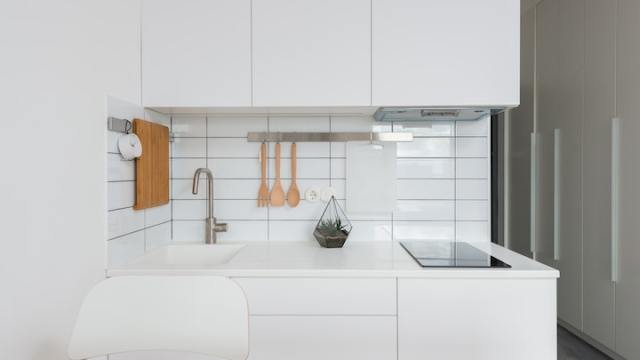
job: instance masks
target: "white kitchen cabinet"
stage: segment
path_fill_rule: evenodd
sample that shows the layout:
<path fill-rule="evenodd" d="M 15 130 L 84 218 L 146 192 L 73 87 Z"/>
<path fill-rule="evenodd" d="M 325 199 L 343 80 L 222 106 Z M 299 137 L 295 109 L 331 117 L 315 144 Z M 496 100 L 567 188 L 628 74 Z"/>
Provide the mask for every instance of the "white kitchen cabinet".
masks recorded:
<path fill-rule="evenodd" d="M 555 282 L 548 279 L 398 279 L 398 360 L 444 359 L 451 360 L 511 360 L 515 359 L 524 360 L 556 359 L 556 338 L 555 299 L 556 289 Z"/>
<path fill-rule="evenodd" d="M 250 0 L 144 0 L 142 6 L 142 88 L 143 106 L 251 106 L 251 15 Z"/>
<path fill-rule="evenodd" d="M 585 84 L 582 175 L 583 193 L 583 298 L 583 332 L 612 350 L 615 346 L 614 309 L 614 284 L 611 280 L 611 121 L 615 114 L 615 2 L 596 0 L 585 0 Z"/>
<path fill-rule="evenodd" d="M 253 94 L 253 105 L 258 106 L 360 106 L 370 105 L 371 99 L 371 8 L 369 0 L 338 0 L 316 1 L 276 0 L 252 0 Z"/>
<path fill-rule="evenodd" d="M 616 351 L 627 359 L 640 359 L 640 239 L 640 222 L 638 218 L 640 211 L 640 192 L 638 188 L 640 181 L 640 168 L 638 164 L 640 153 L 640 116 L 638 111 L 640 100 L 640 72 L 638 68 L 640 61 L 640 42 L 637 37 L 640 32 L 640 23 L 637 18 L 640 13 L 640 2 L 631 0 L 618 0 L 617 5 L 617 62 L 616 71 L 617 97 L 617 114 L 620 119 L 620 130 L 619 217 L 619 251 L 613 256 L 619 259 L 618 269 L 619 275 L 615 288 L 615 303 Z"/>
<path fill-rule="evenodd" d="M 243 289 L 248 300 L 251 315 L 391 315 L 396 316 L 396 280 L 392 278 L 378 279 L 349 278 L 345 279 L 324 278 L 237 278 L 235 280 Z"/>
<path fill-rule="evenodd" d="M 396 316 L 250 316 L 250 353 L 249 360 L 352 360 L 356 359 L 367 360 L 397 360 L 396 331 Z"/>
<path fill-rule="evenodd" d="M 471 105 L 517 105 L 519 101 L 519 64 L 520 2 L 512 0 L 372 0 L 372 105 L 417 105 L 440 106 Z"/>

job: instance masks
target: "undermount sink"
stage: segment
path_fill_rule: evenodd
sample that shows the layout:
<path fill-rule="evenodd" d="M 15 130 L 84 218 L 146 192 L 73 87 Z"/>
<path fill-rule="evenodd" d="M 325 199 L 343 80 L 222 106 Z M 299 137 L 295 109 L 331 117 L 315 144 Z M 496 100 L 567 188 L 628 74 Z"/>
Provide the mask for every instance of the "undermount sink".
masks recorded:
<path fill-rule="evenodd" d="M 229 244 L 181 244 L 179 245 L 168 245 L 143 256 L 131 264 L 136 266 L 143 265 L 177 266 L 196 267 L 204 267 L 224 264 L 231 260 L 245 245 Z"/>

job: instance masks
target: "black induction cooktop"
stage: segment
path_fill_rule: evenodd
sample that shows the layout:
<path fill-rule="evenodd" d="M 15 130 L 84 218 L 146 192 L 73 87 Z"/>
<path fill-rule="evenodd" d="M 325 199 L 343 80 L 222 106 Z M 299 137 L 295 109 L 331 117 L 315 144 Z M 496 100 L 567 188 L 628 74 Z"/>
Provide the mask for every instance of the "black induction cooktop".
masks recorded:
<path fill-rule="evenodd" d="M 400 243 L 405 250 L 412 256 L 417 263 L 423 267 L 471 268 L 510 268 L 511 266 L 479 249 L 467 243 L 463 242 L 435 241 L 418 240 L 414 241 L 401 241 Z"/>

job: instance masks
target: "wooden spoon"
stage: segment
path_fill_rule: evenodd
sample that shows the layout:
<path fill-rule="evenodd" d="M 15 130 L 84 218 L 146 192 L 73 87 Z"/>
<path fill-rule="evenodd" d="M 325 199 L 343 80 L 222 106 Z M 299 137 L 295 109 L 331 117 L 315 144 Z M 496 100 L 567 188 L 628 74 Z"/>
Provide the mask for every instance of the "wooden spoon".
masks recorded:
<path fill-rule="evenodd" d="M 262 142 L 260 154 L 261 162 L 261 184 L 259 189 L 258 200 L 258 207 L 264 207 L 268 206 L 269 202 L 269 190 L 267 182 L 267 144 Z"/>
<path fill-rule="evenodd" d="M 275 207 L 283 206 L 285 202 L 285 195 L 281 183 L 280 176 L 281 154 L 281 147 L 280 143 L 277 143 L 275 148 L 276 156 L 275 162 L 276 170 L 276 177 L 275 182 L 271 191 L 270 198 L 270 202 L 271 206 L 277 206 Z"/>
<path fill-rule="evenodd" d="M 287 194 L 287 202 L 290 207 L 297 207 L 300 201 L 300 193 L 296 183 L 297 171 L 297 150 L 296 143 L 291 143 L 291 175 L 292 177 L 290 187 Z"/>

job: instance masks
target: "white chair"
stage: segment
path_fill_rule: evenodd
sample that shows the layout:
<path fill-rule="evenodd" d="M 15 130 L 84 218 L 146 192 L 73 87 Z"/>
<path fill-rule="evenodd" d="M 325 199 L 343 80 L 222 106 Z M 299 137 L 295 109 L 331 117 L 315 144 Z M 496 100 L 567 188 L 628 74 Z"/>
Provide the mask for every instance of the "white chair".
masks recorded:
<path fill-rule="evenodd" d="M 210 276 L 123 276 L 105 280 L 93 288 L 84 300 L 73 332 L 68 350 L 69 358 L 76 360 L 132 351 L 180 351 L 198 353 L 225 360 L 246 360 L 249 351 L 248 336 L 248 308 L 246 298 L 241 288 L 229 278 Z"/>

